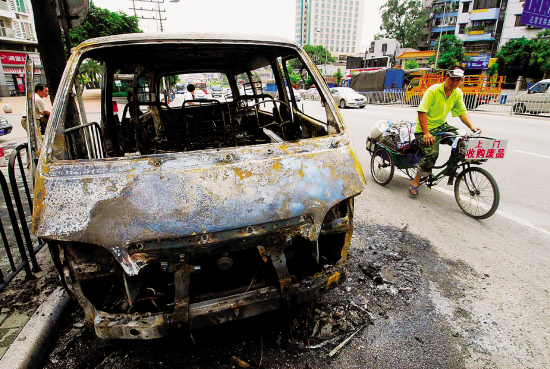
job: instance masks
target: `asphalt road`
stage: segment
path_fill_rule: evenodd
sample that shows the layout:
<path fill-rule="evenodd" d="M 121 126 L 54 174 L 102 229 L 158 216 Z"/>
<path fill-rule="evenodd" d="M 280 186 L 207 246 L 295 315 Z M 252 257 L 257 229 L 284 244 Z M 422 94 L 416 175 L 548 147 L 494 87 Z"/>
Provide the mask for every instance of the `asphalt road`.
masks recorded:
<path fill-rule="evenodd" d="M 365 109 L 346 109 L 341 111 L 356 149 L 368 183 L 366 189 L 356 202 L 356 219 L 377 224 L 408 228 L 411 232 L 429 240 L 441 257 L 468 266 L 470 271 L 461 276 L 467 286 L 460 298 L 448 299 L 436 293 L 433 297 L 440 313 L 447 316 L 450 324 L 460 331 L 469 341 L 470 367 L 550 367 L 550 259 L 548 250 L 550 243 L 550 191 L 546 178 L 550 170 L 550 119 L 533 116 L 514 116 L 480 113 L 471 114 L 472 119 L 483 131 L 486 136 L 509 140 L 505 160 L 489 160 L 482 167 L 492 173 L 500 188 L 501 200 L 498 212 L 489 219 L 480 221 L 469 218 L 459 208 L 454 199 L 451 186 L 447 186 L 445 181 L 431 190 L 421 186 L 419 198 L 411 198 L 407 192 L 409 179 L 397 176 L 385 187 L 375 184 L 370 173 L 370 156 L 365 149 L 365 140 L 371 127 L 379 120 L 416 119 L 416 111 L 412 107 L 368 105 Z M 323 112 L 319 102 L 306 101 L 301 103 L 308 114 L 320 116 Z M 450 118 L 449 123 L 460 128 L 465 127 L 458 118 Z M 439 291 L 435 282 L 431 291 Z M 446 158 L 445 151 L 440 156 Z"/>

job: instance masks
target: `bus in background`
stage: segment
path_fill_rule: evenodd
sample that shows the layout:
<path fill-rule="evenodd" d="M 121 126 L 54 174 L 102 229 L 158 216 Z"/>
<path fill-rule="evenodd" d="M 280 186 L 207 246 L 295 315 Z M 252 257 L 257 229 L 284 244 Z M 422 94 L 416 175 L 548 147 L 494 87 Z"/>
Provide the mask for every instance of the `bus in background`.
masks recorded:
<path fill-rule="evenodd" d="M 176 84 L 176 94 L 185 94 L 186 90 L 186 84 Z"/>
<path fill-rule="evenodd" d="M 207 86 L 205 82 L 194 82 L 195 90 L 202 90 L 205 94 L 209 93 L 207 91 Z"/>

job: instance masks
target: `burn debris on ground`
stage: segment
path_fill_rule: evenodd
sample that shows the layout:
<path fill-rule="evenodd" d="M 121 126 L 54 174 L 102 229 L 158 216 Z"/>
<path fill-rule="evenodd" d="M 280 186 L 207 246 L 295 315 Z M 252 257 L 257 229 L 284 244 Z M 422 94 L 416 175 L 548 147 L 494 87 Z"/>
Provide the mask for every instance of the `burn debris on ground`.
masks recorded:
<path fill-rule="evenodd" d="M 406 229 L 401 230 L 389 227 L 373 226 L 365 235 L 357 240 L 363 247 L 355 244 L 349 255 L 348 278 L 343 288 L 335 290 L 317 301 L 303 306 L 291 324 L 289 341 L 302 349 L 325 346 L 333 348 L 348 335 L 367 324 L 375 324 L 376 319 L 387 318 L 393 308 L 407 306 L 421 283 L 422 274 L 418 263 L 414 257 L 407 253 L 406 249 L 411 246 L 425 248 L 427 244 L 408 235 Z M 321 345 L 321 343 L 328 340 L 332 341 Z"/>
<path fill-rule="evenodd" d="M 342 347 L 334 357 L 329 357 L 329 353 L 360 329 L 367 330 L 373 325 L 380 325 L 399 312 L 408 311 L 425 283 L 422 263 L 416 260 L 431 247 L 428 242 L 415 237 L 404 229 L 374 225 L 364 225 L 355 229 L 348 261 L 348 278 L 343 286 L 324 295 L 318 300 L 301 306 L 295 310 L 252 318 L 235 323 L 229 323 L 192 332 L 194 339 L 166 339 L 143 342 L 118 340 L 112 341 L 98 339 L 90 326 L 81 324 L 84 320 L 84 316 L 75 303 L 73 313 L 67 317 L 67 324 L 62 330 L 54 348 L 44 362 L 44 369 L 119 367 L 122 363 L 125 368 L 158 368 L 175 367 L 184 363 L 190 368 L 236 368 L 233 356 L 254 367 L 269 368 L 324 368 L 337 367 L 333 361 L 344 355 L 363 355 L 368 346 L 361 331 Z"/>

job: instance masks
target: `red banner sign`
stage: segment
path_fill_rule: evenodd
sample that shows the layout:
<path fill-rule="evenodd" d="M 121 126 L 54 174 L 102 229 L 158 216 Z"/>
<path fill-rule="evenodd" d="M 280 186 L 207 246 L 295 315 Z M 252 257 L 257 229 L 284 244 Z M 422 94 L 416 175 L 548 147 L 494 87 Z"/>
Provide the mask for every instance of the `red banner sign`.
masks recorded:
<path fill-rule="evenodd" d="M 27 54 L 25 53 L 4 52 L 0 52 L 0 60 L 3 65 L 24 65 L 26 58 Z M 40 58 L 38 54 L 28 54 L 34 62 L 36 66 L 41 66 Z"/>
<path fill-rule="evenodd" d="M 22 53 L 4 52 L 0 52 L 0 59 L 3 65 L 4 64 L 17 64 L 24 65 L 25 63 L 26 55 L 28 54 Z"/>

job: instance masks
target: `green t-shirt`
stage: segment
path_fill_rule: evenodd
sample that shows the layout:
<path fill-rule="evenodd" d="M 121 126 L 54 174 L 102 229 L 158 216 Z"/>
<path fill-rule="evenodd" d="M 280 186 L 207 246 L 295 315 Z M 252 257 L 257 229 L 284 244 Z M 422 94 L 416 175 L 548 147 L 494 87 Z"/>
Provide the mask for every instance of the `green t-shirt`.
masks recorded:
<path fill-rule="evenodd" d="M 458 88 L 454 89 L 448 99 L 446 98 L 444 88 L 444 83 L 430 86 L 425 93 L 417 111 L 427 113 L 427 117 L 428 129 L 431 130 L 440 126 L 446 122 L 447 115 L 451 112 L 453 117 L 461 116 L 467 113 L 465 105 L 463 101 L 463 92 Z M 417 117 L 417 124 L 415 133 L 423 133 Z"/>

